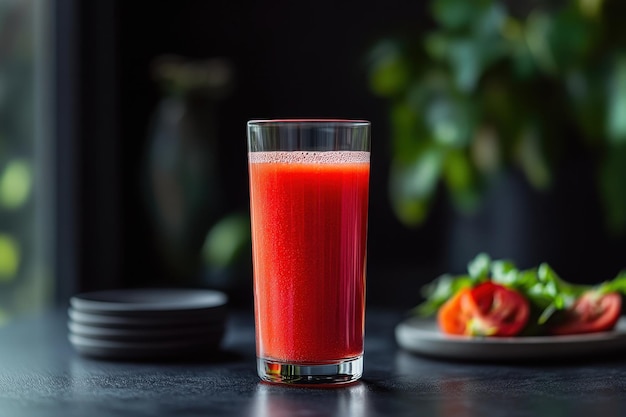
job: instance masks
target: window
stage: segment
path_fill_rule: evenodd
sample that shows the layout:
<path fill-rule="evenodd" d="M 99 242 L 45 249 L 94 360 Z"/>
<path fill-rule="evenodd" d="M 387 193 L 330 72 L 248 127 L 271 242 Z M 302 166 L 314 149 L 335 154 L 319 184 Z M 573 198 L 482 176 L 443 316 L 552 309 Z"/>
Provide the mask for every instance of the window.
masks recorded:
<path fill-rule="evenodd" d="M 50 253 L 52 237 L 52 222 L 54 215 L 54 183 L 52 176 L 51 141 L 49 94 L 49 71 L 52 55 L 49 32 L 50 28 L 48 2 L 33 0 L 0 0 L 0 323 L 6 322 L 13 315 L 36 310 L 48 304 L 52 299 L 54 279 Z"/>

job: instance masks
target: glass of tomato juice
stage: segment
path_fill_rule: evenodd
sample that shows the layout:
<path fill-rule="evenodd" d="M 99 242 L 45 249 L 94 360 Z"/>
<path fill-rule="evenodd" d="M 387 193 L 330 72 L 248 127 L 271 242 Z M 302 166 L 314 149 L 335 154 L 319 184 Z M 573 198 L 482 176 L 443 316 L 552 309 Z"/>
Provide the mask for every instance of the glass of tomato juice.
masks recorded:
<path fill-rule="evenodd" d="M 261 379 L 269 382 L 299 384 L 346 384 L 357 380 L 362 376 L 365 303 L 366 251 L 370 158 L 370 122 L 357 120 L 290 119 L 286 120 L 252 120 L 247 125 L 253 259 L 257 370 Z"/>

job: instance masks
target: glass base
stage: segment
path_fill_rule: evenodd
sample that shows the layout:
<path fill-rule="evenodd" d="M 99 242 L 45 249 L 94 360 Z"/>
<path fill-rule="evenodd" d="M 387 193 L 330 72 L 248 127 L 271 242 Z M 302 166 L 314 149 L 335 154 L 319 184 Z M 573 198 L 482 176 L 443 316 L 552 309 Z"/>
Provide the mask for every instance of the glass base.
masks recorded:
<path fill-rule="evenodd" d="M 335 363 L 321 364 L 301 364 L 287 363 L 261 358 L 257 358 L 257 369 L 259 377 L 265 381 L 273 383 L 279 383 L 299 385 L 329 385 L 346 384 L 354 382 L 361 378 L 363 370 L 363 357 L 360 356 Z"/>

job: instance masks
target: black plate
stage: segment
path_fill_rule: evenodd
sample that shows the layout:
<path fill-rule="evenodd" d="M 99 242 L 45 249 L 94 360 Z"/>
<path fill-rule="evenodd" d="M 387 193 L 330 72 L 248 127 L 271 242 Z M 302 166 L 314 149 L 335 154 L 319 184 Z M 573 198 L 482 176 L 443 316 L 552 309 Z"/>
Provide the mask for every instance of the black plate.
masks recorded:
<path fill-rule="evenodd" d="M 226 319 L 226 310 L 205 312 L 184 315 L 178 314 L 166 315 L 168 314 L 157 314 L 141 316 L 133 315 L 129 316 L 83 312 L 70 307 L 68 310 L 68 315 L 73 322 L 94 327 L 127 329 L 142 328 L 153 328 L 163 329 L 178 328 L 182 326 L 222 325 Z"/>
<path fill-rule="evenodd" d="M 220 340 L 223 336 L 225 329 L 224 324 L 219 324 L 200 326 L 183 326 L 167 328 L 143 328 L 125 329 L 96 327 L 69 321 L 68 326 L 70 333 L 79 336 L 94 339 L 129 342 L 163 342 L 167 341 L 174 342 L 194 341 L 198 342 L 202 341 L 209 342 Z"/>
<path fill-rule="evenodd" d="M 136 343 L 112 341 L 106 341 L 78 336 L 70 333 L 68 336 L 70 342 L 78 353 L 86 356 L 107 359 L 137 359 L 141 360 L 152 359 L 164 359 L 198 357 L 205 355 L 213 355 L 218 350 L 221 340 L 214 340 L 210 342 L 191 342 L 187 341 L 177 342 L 165 342 L 157 343 L 153 342 L 145 343 Z"/>
<path fill-rule="evenodd" d="M 224 293 L 211 290 L 183 289 L 132 289 L 130 290 L 114 290 L 85 293 L 71 297 L 70 304 L 75 311 L 79 312 L 109 316 L 138 317 L 177 317 L 183 319 L 187 317 L 214 315 L 219 316 L 223 314 L 228 300 Z"/>

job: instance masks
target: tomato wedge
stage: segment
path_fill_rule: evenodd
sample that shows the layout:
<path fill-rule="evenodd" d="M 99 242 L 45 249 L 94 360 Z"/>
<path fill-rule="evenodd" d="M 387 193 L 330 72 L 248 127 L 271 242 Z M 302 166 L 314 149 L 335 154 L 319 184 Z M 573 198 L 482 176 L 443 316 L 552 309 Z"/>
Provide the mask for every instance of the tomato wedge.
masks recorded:
<path fill-rule="evenodd" d="M 457 292 L 456 294 L 440 307 L 437 318 L 440 329 L 446 334 L 464 335 L 466 330 L 468 320 L 472 318 L 465 307 L 466 302 L 465 300 L 469 295 L 471 291 L 468 287 Z"/>
<path fill-rule="evenodd" d="M 518 292 L 501 285 L 488 281 L 470 289 L 461 290 L 441 307 L 438 313 L 438 321 L 440 329 L 446 334 L 481 336 L 496 336 L 503 337 L 514 336 L 520 333 L 527 324 L 530 313 L 529 302 Z"/>
<path fill-rule="evenodd" d="M 620 316 L 622 299 L 619 293 L 613 293 L 601 294 L 595 291 L 588 291 L 578 298 L 572 306 L 565 313 L 563 320 L 550 329 L 552 335 L 565 335 L 591 333 L 611 330 L 617 322 Z"/>

